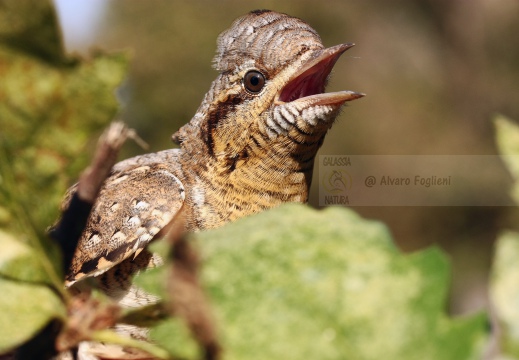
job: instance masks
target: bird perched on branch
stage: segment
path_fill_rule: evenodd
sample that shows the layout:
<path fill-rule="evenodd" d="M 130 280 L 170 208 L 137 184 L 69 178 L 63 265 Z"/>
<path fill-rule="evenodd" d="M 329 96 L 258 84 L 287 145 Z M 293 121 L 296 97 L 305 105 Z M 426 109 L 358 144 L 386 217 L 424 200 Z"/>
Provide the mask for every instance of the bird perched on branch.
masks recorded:
<path fill-rule="evenodd" d="M 87 277 L 99 277 L 105 285 L 106 291 L 124 305 L 133 306 L 152 301 L 131 287 L 127 274 L 158 262 L 145 248 L 151 241 L 167 232 L 181 208 L 185 219 L 185 231 L 195 231 L 218 227 L 236 219 L 289 202 L 307 202 L 316 153 L 345 102 L 359 98 L 364 94 L 348 91 L 325 93 L 325 87 L 332 68 L 340 56 L 354 45 L 350 43 L 324 48 L 317 32 L 302 20 L 272 11 L 261 10 L 252 12 L 236 20 L 218 39 L 214 67 L 219 72 L 193 118 L 172 137 L 181 147 L 135 157 L 116 164 L 99 194 L 77 248 L 66 281 L 69 286 Z"/>

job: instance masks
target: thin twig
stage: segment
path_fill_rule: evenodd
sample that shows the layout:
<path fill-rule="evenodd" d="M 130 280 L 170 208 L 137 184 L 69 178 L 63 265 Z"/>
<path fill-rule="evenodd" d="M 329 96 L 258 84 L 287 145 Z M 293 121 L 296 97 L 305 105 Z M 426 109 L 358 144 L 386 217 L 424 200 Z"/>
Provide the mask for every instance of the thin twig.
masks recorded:
<path fill-rule="evenodd" d="M 217 360 L 221 358 L 221 347 L 217 338 L 214 322 L 211 314 L 210 307 L 203 290 L 198 279 L 199 260 L 198 255 L 191 245 L 184 231 L 184 215 L 182 209 L 179 214 L 174 220 L 174 228 L 169 229 L 167 238 L 171 245 L 171 252 L 170 256 L 173 262 L 168 283 L 168 290 L 170 295 L 173 314 L 182 318 L 185 320 L 195 339 L 204 351 L 204 360 Z"/>
<path fill-rule="evenodd" d="M 130 134 L 130 131 L 125 124 L 119 121 L 115 121 L 110 126 L 102 135 L 98 143 L 95 155 L 90 166 L 85 169 L 81 175 L 78 184 L 78 188 L 77 192 L 80 199 L 92 205 L 95 201 L 103 183 L 109 175 L 112 168 L 116 161 L 120 149 Z M 132 136 L 136 136 L 132 130 Z"/>

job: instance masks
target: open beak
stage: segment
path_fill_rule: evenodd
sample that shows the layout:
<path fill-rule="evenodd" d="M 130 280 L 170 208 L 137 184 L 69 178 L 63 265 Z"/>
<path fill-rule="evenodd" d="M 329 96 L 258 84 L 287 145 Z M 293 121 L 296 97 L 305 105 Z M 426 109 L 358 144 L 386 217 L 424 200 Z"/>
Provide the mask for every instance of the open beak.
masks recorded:
<path fill-rule="evenodd" d="M 315 52 L 315 54 L 312 58 L 302 65 L 302 67 L 292 75 L 281 91 L 278 97 L 278 101 L 284 103 L 298 101 L 303 101 L 310 105 L 342 105 L 344 102 L 354 100 L 365 96 L 365 94 L 351 91 L 342 91 L 330 93 L 324 93 L 329 75 L 338 59 L 345 51 L 354 46 L 352 43 L 345 43 Z"/>

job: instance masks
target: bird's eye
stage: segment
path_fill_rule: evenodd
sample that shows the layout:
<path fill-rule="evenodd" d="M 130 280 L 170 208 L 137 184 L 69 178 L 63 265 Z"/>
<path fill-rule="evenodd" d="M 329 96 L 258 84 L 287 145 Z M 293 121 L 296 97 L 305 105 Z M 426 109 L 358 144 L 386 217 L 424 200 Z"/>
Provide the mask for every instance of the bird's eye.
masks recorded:
<path fill-rule="evenodd" d="M 246 90 L 251 93 L 254 94 L 258 94 L 263 88 L 265 84 L 265 76 L 261 73 L 260 72 L 255 70 L 251 70 L 244 75 L 243 82 Z"/>

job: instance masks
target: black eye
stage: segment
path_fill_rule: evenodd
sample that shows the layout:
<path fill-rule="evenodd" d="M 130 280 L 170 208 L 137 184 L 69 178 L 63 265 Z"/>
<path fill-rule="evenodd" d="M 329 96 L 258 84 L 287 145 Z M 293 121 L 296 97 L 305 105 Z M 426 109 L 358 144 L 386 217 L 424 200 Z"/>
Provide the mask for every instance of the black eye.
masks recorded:
<path fill-rule="evenodd" d="M 260 92 L 263 88 L 265 84 L 265 78 L 263 74 L 258 71 L 254 70 L 251 70 L 245 74 L 243 81 L 246 90 L 253 94 L 256 94 Z"/>

